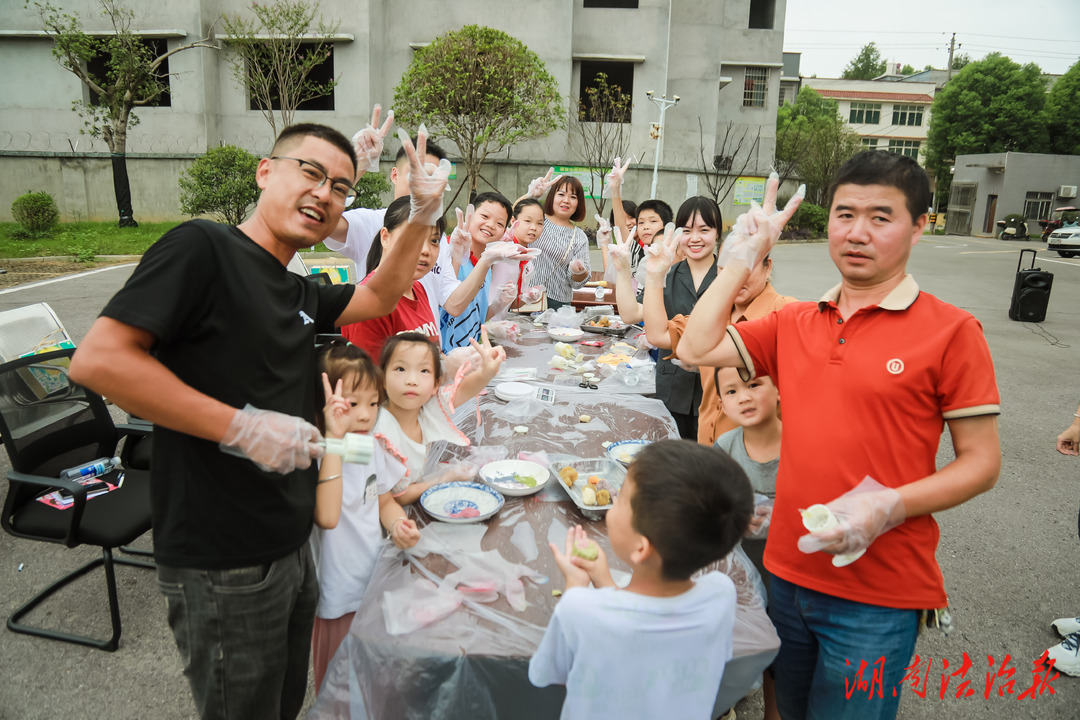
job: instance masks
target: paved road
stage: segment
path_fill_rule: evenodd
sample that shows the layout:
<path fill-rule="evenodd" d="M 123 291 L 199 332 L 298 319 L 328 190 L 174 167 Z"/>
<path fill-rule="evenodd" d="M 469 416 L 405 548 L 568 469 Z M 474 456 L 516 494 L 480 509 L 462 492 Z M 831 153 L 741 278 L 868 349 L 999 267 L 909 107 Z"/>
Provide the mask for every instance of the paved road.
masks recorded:
<path fill-rule="evenodd" d="M 924 667 L 932 659 L 925 698 L 903 688 L 900 718 L 1076 718 L 1080 707 L 1080 680 L 1061 676 L 1041 698 L 1015 699 L 1032 682 L 1031 661 L 1056 640 L 1048 622 L 1080 611 L 1080 545 L 1076 530 L 1080 460 L 1059 455 L 1053 448 L 1055 436 L 1069 423 L 1080 399 L 1080 259 L 1064 260 L 1041 252 L 1038 264 L 1056 274 L 1047 320 L 1039 325 L 1012 322 L 1007 314 L 1019 248 L 1043 245 L 961 237 L 928 237 L 916 248 L 909 266 L 922 288 L 973 313 L 983 324 L 995 360 L 1004 411 L 1000 421 L 1005 465 L 997 488 L 962 507 L 938 515 L 942 536 L 938 554 L 951 600 L 956 630 L 949 638 L 927 633 L 916 646 Z M 195 716 L 151 573 L 124 568 L 118 570 L 124 630 L 120 651 L 110 654 L 0 631 L 0 718 L 189 718 Z M 50 302 L 75 337 L 81 338 L 108 297 L 130 273 L 130 268 L 112 268 L 89 276 L 0 293 L 0 310 L 44 300 Z M 67 550 L 16 540 L 0 534 L 0 613 L 6 615 L 50 578 L 94 554 L 86 549 Z M 839 279 L 823 244 L 783 245 L 775 251 L 774 283 L 781 292 L 813 300 Z M 44 622 L 86 618 L 88 610 L 105 603 L 99 583 L 83 582 L 56 600 Z M 1016 694 L 983 700 L 988 655 L 995 657 L 995 671 L 1006 654 L 1011 655 Z M 947 700 L 938 699 L 944 659 L 953 672 L 966 654 L 972 659 L 968 677 L 975 697 L 953 699 L 958 680 L 952 680 Z M 952 458 L 947 433 L 940 454 L 940 463 Z M 87 624 L 103 633 L 108 621 L 101 615 Z M 741 717 L 757 717 L 757 701 Z"/>

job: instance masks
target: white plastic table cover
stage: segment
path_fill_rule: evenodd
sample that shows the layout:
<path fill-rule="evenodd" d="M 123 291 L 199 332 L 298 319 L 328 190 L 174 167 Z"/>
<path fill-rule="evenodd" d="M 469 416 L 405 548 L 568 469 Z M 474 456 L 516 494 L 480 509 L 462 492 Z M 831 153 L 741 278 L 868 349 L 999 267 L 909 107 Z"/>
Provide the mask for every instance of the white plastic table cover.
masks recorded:
<path fill-rule="evenodd" d="M 430 520 L 415 505 L 409 510 L 422 529 L 418 554 L 403 553 L 387 542 L 351 628 L 333 660 L 309 718 L 415 718 L 558 718 L 565 694 L 564 687 L 533 688 L 526 671 L 556 603 L 552 588 L 562 589 L 563 581 L 546 543 L 562 544 L 569 527 L 580 522 L 607 553 L 616 580 L 628 580 L 627 569 L 611 551 L 604 522 L 587 519 L 570 500 L 556 477 L 542 491 L 532 496 L 507 498 L 504 507 L 488 521 L 473 525 L 449 525 Z M 544 406 L 524 423 L 504 417 L 513 406 L 486 395 L 461 407 L 455 415 L 458 426 L 480 446 L 502 445 L 512 457 L 521 451 L 569 454 L 585 459 L 603 456 L 602 442 L 641 438 L 656 440 L 679 437 L 674 422 L 659 401 L 634 395 L 604 396 L 596 391 L 560 390 L 554 406 Z M 733 660 L 726 666 L 716 708 L 722 712 L 750 692 L 780 645 L 755 586 L 755 571 L 740 551 L 711 566 L 732 576 L 738 592 Z M 468 448 L 432 447 L 434 458 L 451 461 L 468 454 Z M 582 412 L 594 416 L 593 429 L 576 422 Z M 513 434 L 512 425 L 528 425 L 528 434 Z M 448 576 L 457 588 L 441 587 Z"/>

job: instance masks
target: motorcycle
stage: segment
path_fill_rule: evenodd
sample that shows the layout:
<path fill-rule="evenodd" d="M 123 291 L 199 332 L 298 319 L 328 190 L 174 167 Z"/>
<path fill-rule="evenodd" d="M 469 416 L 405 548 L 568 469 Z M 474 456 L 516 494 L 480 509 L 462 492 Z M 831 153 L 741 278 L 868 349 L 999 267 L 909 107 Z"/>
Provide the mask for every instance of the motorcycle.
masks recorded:
<path fill-rule="evenodd" d="M 1027 226 L 1024 217 L 1018 214 L 1011 214 L 996 223 L 999 229 L 998 238 L 1005 240 L 1027 240 L 1029 236 Z"/>
<path fill-rule="evenodd" d="M 1055 208 L 1049 219 L 1037 221 L 1043 229 L 1041 240 L 1046 243 L 1051 233 L 1060 228 L 1067 223 L 1077 221 L 1080 217 L 1080 209 L 1071 206 Z"/>

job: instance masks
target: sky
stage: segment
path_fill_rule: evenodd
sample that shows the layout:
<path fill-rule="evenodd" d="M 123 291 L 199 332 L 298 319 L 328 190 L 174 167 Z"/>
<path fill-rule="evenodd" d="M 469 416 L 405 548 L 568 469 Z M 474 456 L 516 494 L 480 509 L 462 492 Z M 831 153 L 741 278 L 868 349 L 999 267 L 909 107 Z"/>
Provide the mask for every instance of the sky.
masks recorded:
<path fill-rule="evenodd" d="M 858 0 L 787 0 L 784 52 L 801 52 L 801 76 L 837 77 L 866 43 L 874 41 L 885 60 L 911 65 L 920 71 L 928 64 L 944 69 L 947 63 L 949 39 L 956 32 L 957 51 L 978 59 L 995 50 L 1022 64 L 1034 62 L 1046 73 L 1062 74 L 1080 58 L 1080 0 L 901 0 L 885 5 Z"/>

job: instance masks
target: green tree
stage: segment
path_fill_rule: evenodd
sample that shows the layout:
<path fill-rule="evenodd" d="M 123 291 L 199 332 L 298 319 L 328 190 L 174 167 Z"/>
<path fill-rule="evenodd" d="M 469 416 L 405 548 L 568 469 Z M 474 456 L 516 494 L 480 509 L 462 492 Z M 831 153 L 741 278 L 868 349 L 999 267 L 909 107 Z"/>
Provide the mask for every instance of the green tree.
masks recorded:
<path fill-rule="evenodd" d="M 243 149 L 229 144 L 210 150 L 195 161 L 179 178 L 181 212 L 191 216 L 211 214 L 228 224 L 238 225 L 246 218 L 248 209 L 258 200 L 259 192 L 256 177 L 259 158 Z"/>
<path fill-rule="evenodd" d="M 590 169 L 590 185 L 585 188 L 586 194 L 592 196 L 596 213 L 603 215 L 607 201 L 602 195 L 604 178 L 611 167 L 613 158 L 625 156 L 630 134 L 631 97 L 618 85 L 609 82 L 606 73 L 598 73 L 593 84 L 586 88 L 584 97 L 576 98 L 577 108 L 576 118 L 569 125 L 571 141 L 578 151 L 584 165 Z M 598 179 L 600 187 L 592 186 Z"/>
<path fill-rule="evenodd" d="M 1080 97 L 1080 62 L 1076 62 L 1053 86 L 1047 95 L 1046 109 L 1050 139 L 1050 151 L 1061 154 L 1080 155 L 1080 114 L 1078 104 Z"/>
<path fill-rule="evenodd" d="M 356 186 L 356 198 L 349 209 L 363 208 L 378 209 L 386 207 L 386 203 L 383 202 L 382 195 L 392 190 L 393 186 L 382 174 L 375 172 L 366 172 Z"/>
<path fill-rule="evenodd" d="M 973 59 L 969 53 L 958 53 L 953 56 L 952 63 L 952 70 L 957 71 L 962 69 L 973 61 Z"/>
<path fill-rule="evenodd" d="M 978 153 L 1015 152 L 1046 152 L 1049 142 L 1045 110 L 1046 86 L 1039 68 L 1034 64 L 1020 65 L 998 53 L 992 53 L 982 60 L 971 62 L 955 75 L 935 97 L 932 107 L 926 147 L 926 163 L 937 179 L 939 199 L 947 197 L 951 182 L 950 167 L 958 155 Z"/>
<path fill-rule="evenodd" d="M 899 74 L 904 75 L 909 75 L 914 74 L 918 71 L 910 64 L 905 64 L 901 69 Z"/>
<path fill-rule="evenodd" d="M 168 88 L 168 76 L 161 73 L 161 65 L 172 55 L 196 47 L 218 49 L 207 37 L 192 43 L 183 44 L 158 56 L 132 29 L 134 11 L 122 4 L 121 0 L 98 0 L 102 13 L 112 25 L 112 35 L 92 36 L 84 32 L 80 15 L 68 13 L 46 2 L 34 4 L 45 33 L 54 41 L 53 54 L 63 68 L 76 75 L 90 91 L 94 99 L 90 102 L 75 100 L 71 106 L 85 120 L 81 132 L 104 140 L 111 152 L 114 190 L 118 208 L 120 227 L 135 227 L 126 162 L 126 142 L 128 130 L 139 122 L 133 109 L 153 104 Z M 87 66 L 98 57 L 106 57 L 104 75 L 91 73 Z"/>
<path fill-rule="evenodd" d="M 870 80 L 885 73 L 887 66 L 886 60 L 882 58 L 876 43 L 870 42 L 863 46 L 857 56 L 850 61 L 843 71 L 841 77 L 847 79 L 855 79 Z"/>
<path fill-rule="evenodd" d="M 793 103 L 778 109 L 774 165 L 782 182 L 792 177 L 799 177 L 807 183 L 808 199 L 821 205 L 833 174 L 842 162 L 859 150 L 859 137 L 849 130 L 838 112 L 838 102 L 823 97 L 811 88 L 803 87 Z"/>
<path fill-rule="evenodd" d="M 517 142 L 543 137 L 565 124 L 566 113 L 557 83 L 538 56 L 518 40 L 501 31 L 481 26 L 470 25 L 436 38 L 431 44 L 416 51 L 395 92 L 395 113 L 398 124 L 415 127 L 424 122 L 431 131 L 454 142 L 464 160 L 470 192 L 475 192 L 480 179 L 493 186 L 480 172 L 485 158 Z"/>
<path fill-rule="evenodd" d="M 310 79 L 311 72 L 330 56 L 333 45 L 330 38 L 337 30 L 339 22 L 329 23 L 320 18 L 318 1 L 309 3 L 304 0 L 272 0 L 268 2 L 250 4 L 254 18 L 238 15 L 224 15 L 221 22 L 228 39 L 230 65 L 237 84 L 257 105 L 270 125 L 273 136 L 292 123 L 297 109 L 304 102 L 331 94 L 337 80 L 320 82 Z"/>

